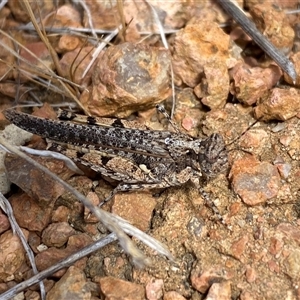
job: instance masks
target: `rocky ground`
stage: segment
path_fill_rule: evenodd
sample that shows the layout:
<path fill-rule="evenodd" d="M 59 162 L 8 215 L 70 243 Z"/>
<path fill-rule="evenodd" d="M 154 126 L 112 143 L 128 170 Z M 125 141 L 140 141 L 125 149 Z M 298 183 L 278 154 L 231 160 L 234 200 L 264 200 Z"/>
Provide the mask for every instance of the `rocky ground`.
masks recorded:
<path fill-rule="evenodd" d="M 174 262 L 160 255 L 135 238 L 132 239 L 151 261 L 151 265 L 141 269 L 135 267 L 120 245 L 116 241 L 44 279 L 47 299 L 194 299 L 300 299 L 300 223 L 299 219 L 300 153 L 300 108 L 299 77 L 294 85 L 289 77 L 273 62 L 264 55 L 239 28 L 230 23 L 222 30 L 218 24 L 230 21 L 217 5 L 209 2 L 185 4 L 178 1 L 171 4 L 155 4 L 165 28 L 174 31 L 167 35 L 170 51 L 163 48 L 159 35 L 150 36 L 141 43 L 142 33 L 149 30 L 151 10 L 145 3 L 137 6 L 125 2 L 123 14 L 127 22 L 131 21 L 125 36 L 120 35 L 103 51 L 86 76 L 82 76 L 92 56 L 90 52 L 95 46 L 81 36 L 56 34 L 49 35 L 50 43 L 57 53 L 58 63 L 54 62 L 44 44 L 28 30 L 11 31 L 10 35 L 36 53 L 40 69 L 36 60 L 21 49 L 19 57 L 29 59 L 33 65 L 26 65 L 26 70 L 38 75 L 47 74 L 52 70 L 80 86 L 70 85 L 82 108 L 94 115 L 128 118 L 155 130 L 172 130 L 171 124 L 152 107 L 163 100 L 168 112 L 172 107 L 170 65 L 173 66 L 176 97 L 176 107 L 173 119 L 185 133 L 202 139 L 213 133 L 220 133 L 228 146 L 229 169 L 212 180 L 201 182 L 213 205 L 212 209 L 192 183 L 162 190 L 119 193 L 103 208 L 128 220 L 135 226 L 166 245 L 174 257 Z M 14 183 L 10 190 L 7 185 L 0 187 L 11 203 L 15 217 L 35 255 L 37 270 L 42 271 L 94 241 L 107 235 L 109 231 L 93 216 L 88 217 L 89 213 L 77 199 L 35 167 L 12 155 L 6 155 L 2 163 L 10 181 Z M 297 29 L 299 16 L 281 11 L 276 5 L 251 3 L 244 3 L 259 28 L 278 47 L 291 57 L 299 74 Z M 0 110 L 10 107 L 18 92 L 20 104 L 36 105 L 35 96 L 40 102 L 62 106 L 73 101 L 66 91 L 54 93 L 52 85 L 48 90 L 29 81 L 22 71 L 22 61 L 15 72 L 2 63 L 0 89 L 3 96 L 0 105 Z M 11 230 L 7 215 L 0 209 L 0 295 L 33 275 L 23 246 Z M 95 205 L 108 195 L 115 183 L 84 167 L 85 174 L 80 176 L 69 170 L 62 161 L 43 157 L 34 158 L 85 195 Z M 45 26 L 88 27 L 88 16 L 79 14 L 79 7 L 64 4 L 57 10 L 47 2 L 42 12 Z M 116 10 L 87 1 L 95 27 L 108 30 L 116 27 Z M 1 11 L 1 17 L 7 29 L 31 20 L 9 1 Z M 35 285 L 18 294 L 19 299 L 40 299 L 39 287 Z M 28 137 L 26 145 L 36 149 L 46 149 L 45 141 L 38 136 Z M 55 118 L 55 113 L 48 104 L 34 113 L 42 117 Z M 12 64 L 16 62 L 15 55 L 5 50 L 0 58 Z M 13 41 L 1 32 L 1 42 L 12 47 Z M 5 129 L 6 138 L 12 140 L 15 134 Z M 8 122 L 2 115 L 0 120 L 3 131 Z M 282 9 L 293 9 L 293 3 L 289 2 Z M 56 78 L 53 85 L 62 88 Z"/>

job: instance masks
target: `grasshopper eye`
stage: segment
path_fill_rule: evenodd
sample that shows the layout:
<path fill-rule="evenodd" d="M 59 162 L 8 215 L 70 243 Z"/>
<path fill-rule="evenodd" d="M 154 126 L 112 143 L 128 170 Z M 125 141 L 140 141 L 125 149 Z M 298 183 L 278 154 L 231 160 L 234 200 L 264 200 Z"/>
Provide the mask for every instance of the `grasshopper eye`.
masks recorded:
<path fill-rule="evenodd" d="M 204 151 L 199 153 L 198 157 L 202 172 L 205 177 L 210 178 L 214 177 L 223 172 L 227 169 L 228 165 L 228 154 L 225 145 L 224 141 L 221 135 L 217 134 L 214 134 L 209 137 L 203 142 L 205 147 L 203 147 Z"/>
<path fill-rule="evenodd" d="M 228 166 L 228 158 L 227 153 L 224 149 L 224 151 L 220 152 L 218 156 L 213 160 L 211 160 L 211 158 L 212 157 L 201 154 L 199 156 L 199 161 L 203 175 L 208 178 L 212 178 L 217 176 L 217 175 L 226 171 Z"/>

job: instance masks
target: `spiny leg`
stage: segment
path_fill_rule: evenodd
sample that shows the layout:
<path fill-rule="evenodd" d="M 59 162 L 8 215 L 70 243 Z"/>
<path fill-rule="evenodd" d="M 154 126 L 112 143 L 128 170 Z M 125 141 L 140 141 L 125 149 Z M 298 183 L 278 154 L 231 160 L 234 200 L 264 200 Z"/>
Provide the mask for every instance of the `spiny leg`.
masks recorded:
<path fill-rule="evenodd" d="M 203 198 L 205 202 L 205 203 L 214 213 L 217 218 L 222 224 L 226 225 L 226 223 L 224 219 L 220 213 L 219 210 L 212 200 L 211 201 L 209 194 L 207 192 L 206 193 L 202 187 L 198 187 L 199 192 Z"/>
<path fill-rule="evenodd" d="M 199 193 L 202 197 L 204 199 L 205 205 L 211 209 L 214 213 L 217 218 L 221 223 L 226 225 L 224 220 L 217 207 L 211 199 L 209 193 L 205 192 L 203 188 L 201 187 L 207 182 L 200 181 L 198 176 L 193 176 L 191 179 L 191 181 L 197 189 Z"/>
<path fill-rule="evenodd" d="M 165 188 L 171 186 L 166 182 L 163 181 L 159 183 L 143 184 L 145 183 L 139 184 L 129 184 L 121 183 L 115 188 L 110 192 L 109 196 L 104 199 L 98 206 L 100 207 L 104 204 L 110 200 L 119 192 L 124 192 L 138 190 L 142 190 L 158 188 Z M 210 198 L 209 194 L 207 192 L 206 193 L 202 187 L 198 187 L 199 192 L 204 199 L 206 205 L 213 211 L 217 218 L 221 223 L 226 225 L 225 221 L 214 203 Z"/>
<path fill-rule="evenodd" d="M 125 192 L 137 190 L 142 190 L 160 188 L 165 188 L 170 187 L 169 183 L 165 181 L 161 181 L 163 182 L 156 183 L 152 183 L 146 184 L 147 183 L 136 184 L 132 184 L 120 183 L 117 187 L 113 189 L 110 193 L 98 206 L 100 207 L 110 200 L 119 192 Z M 204 200 L 206 205 L 212 210 L 217 218 L 222 224 L 226 225 L 224 218 L 222 216 L 219 211 L 217 207 L 214 203 L 210 198 L 209 193 L 205 192 L 203 188 L 198 186 L 198 190 Z"/>
<path fill-rule="evenodd" d="M 119 192 L 124 192 L 138 190 L 143 190 L 159 188 L 165 188 L 170 186 L 167 182 L 163 181 L 162 182 L 154 183 L 149 183 L 131 184 L 121 183 L 111 191 L 109 195 L 97 206 L 101 207 L 104 204 L 110 200 Z"/>
<path fill-rule="evenodd" d="M 157 105 L 156 106 L 157 111 L 163 115 L 168 121 L 174 129 L 176 133 L 181 133 L 181 132 L 177 124 L 172 120 L 170 116 L 167 112 L 164 106 L 165 105 L 159 104 Z"/>

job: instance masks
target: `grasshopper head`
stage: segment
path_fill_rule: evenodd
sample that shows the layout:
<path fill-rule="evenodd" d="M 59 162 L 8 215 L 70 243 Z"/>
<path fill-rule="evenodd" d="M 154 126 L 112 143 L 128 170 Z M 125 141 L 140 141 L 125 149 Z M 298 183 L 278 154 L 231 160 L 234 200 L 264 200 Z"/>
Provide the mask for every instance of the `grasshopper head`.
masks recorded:
<path fill-rule="evenodd" d="M 222 136 L 218 134 L 213 134 L 203 141 L 201 143 L 200 151 L 198 155 L 199 162 L 201 169 L 202 174 L 207 178 L 211 178 L 216 176 L 221 173 L 227 170 L 228 166 L 228 154 L 225 143 Z"/>

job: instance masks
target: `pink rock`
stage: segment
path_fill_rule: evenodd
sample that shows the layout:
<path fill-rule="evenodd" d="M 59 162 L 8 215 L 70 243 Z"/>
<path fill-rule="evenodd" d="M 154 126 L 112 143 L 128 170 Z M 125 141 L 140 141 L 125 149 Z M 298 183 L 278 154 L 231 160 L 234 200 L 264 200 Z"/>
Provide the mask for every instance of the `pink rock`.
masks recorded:
<path fill-rule="evenodd" d="M 68 240 L 70 236 L 75 234 L 75 230 L 67 223 L 65 222 L 61 222 L 59 223 L 54 223 L 50 224 L 47 228 L 45 228 L 42 235 L 42 239 L 43 243 L 49 247 L 60 247 L 64 245 Z"/>
<path fill-rule="evenodd" d="M 168 291 L 170 292 L 166 292 L 164 295 L 163 300 L 185 300 L 187 299 L 175 291 Z"/>
<path fill-rule="evenodd" d="M 233 256 L 238 259 L 240 260 L 242 258 L 242 254 L 243 254 L 247 244 L 249 240 L 249 238 L 246 234 L 245 236 L 243 236 L 238 240 L 233 243 L 232 244 L 230 249 Z"/>
<path fill-rule="evenodd" d="M 279 67 L 275 65 L 271 65 L 270 67 L 266 68 L 255 67 L 251 67 L 245 64 L 240 63 L 234 67 L 234 68 L 231 72 L 234 81 L 231 86 L 231 92 L 240 102 L 245 104 L 250 105 L 254 104 L 265 92 L 275 86 L 282 75 L 282 71 Z"/>
<path fill-rule="evenodd" d="M 169 52 L 165 49 L 141 44 L 123 43 L 118 45 L 109 47 L 102 55 L 95 67 L 92 78 L 92 90 L 88 98 L 82 98 L 83 105 L 87 106 L 91 114 L 98 116 L 107 116 L 112 115 L 123 118 L 140 109 L 142 105 L 144 110 L 151 107 L 161 102 L 169 96 L 170 92 L 170 81 L 169 70 L 171 61 Z"/>
<path fill-rule="evenodd" d="M 49 224 L 51 216 L 52 207 L 47 208 L 43 208 L 33 199 L 28 196 L 24 193 L 22 194 L 16 194 L 10 197 L 10 201 L 13 208 L 15 217 L 19 225 L 20 226 L 28 229 L 28 230 L 40 232 Z"/>
<path fill-rule="evenodd" d="M 63 299 L 61 300 L 76 299 L 80 299 L 87 300 L 91 299 L 91 292 L 87 288 L 87 281 L 84 272 L 73 266 L 71 266 L 58 282 L 52 288 L 47 295 L 47 299 L 50 300 Z"/>
<path fill-rule="evenodd" d="M 283 232 L 287 239 L 291 239 L 295 242 L 296 242 L 299 247 L 300 245 L 300 231 L 299 227 L 293 225 L 288 223 L 282 223 L 277 226 L 276 231 Z"/>
<path fill-rule="evenodd" d="M 228 57 L 229 37 L 218 27 L 216 23 L 209 21 L 201 21 L 196 24 L 190 24 L 176 34 L 173 57 L 173 68 L 178 86 L 184 83 L 191 87 L 196 87 L 195 92 L 199 98 L 202 98 L 202 103 L 214 109 L 224 106 L 229 93 L 229 77 L 227 69 L 226 60 Z"/>
<path fill-rule="evenodd" d="M 6 215 L 1 213 L 1 210 L 0 212 L 0 234 L 1 234 L 10 228 L 10 223 Z"/>
<path fill-rule="evenodd" d="M 99 279 L 100 288 L 101 292 L 105 295 L 105 299 L 124 300 L 128 300 L 132 299 L 139 300 L 144 300 L 145 298 L 145 291 L 144 287 L 135 283 L 130 282 L 122 280 L 117 278 L 111 277 L 103 277 Z"/>
<path fill-rule="evenodd" d="M 119 194 L 115 195 L 114 202 L 112 209 L 113 213 L 129 221 L 133 225 L 143 231 L 147 231 L 150 225 L 150 221 L 152 217 L 153 210 L 156 204 L 156 201 L 150 192 L 144 191 L 140 191 L 138 192 L 134 192 Z"/>
<path fill-rule="evenodd" d="M 23 246 L 17 235 L 14 235 L 11 230 L 10 230 L 3 233 L 0 237 L 0 279 L 2 282 L 11 281 L 13 278 L 14 273 L 18 270 L 25 261 L 25 251 Z M 26 239 L 28 238 L 28 231 L 22 229 Z"/>
<path fill-rule="evenodd" d="M 205 294 L 212 284 L 214 282 L 222 281 L 228 279 L 223 275 L 226 274 L 222 268 L 218 266 L 213 267 L 207 270 L 203 271 L 199 263 L 192 269 L 191 274 L 191 281 L 192 285 L 195 289 L 201 293 Z"/>
<path fill-rule="evenodd" d="M 235 161 L 232 167 L 229 175 L 232 182 L 233 187 L 236 193 L 239 194 L 243 201 L 247 204 L 251 206 L 263 203 L 268 200 L 276 196 L 279 190 L 280 184 L 280 177 L 276 167 L 267 162 L 260 162 L 253 157 L 247 157 Z"/>
<path fill-rule="evenodd" d="M 285 12 L 281 9 L 280 10 L 275 8 L 273 3 L 267 2 L 262 2 L 255 5 L 250 5 L 250 14 L 252 15 L 253 19 L 256 24 L 259 31 L 264 33 L 264 34 L 270 41 L 274 46 L 280 49 L 283 53 L 287 55 L 292 49 L 294 43 L 295 33 L 293 29 L 288 22 L 286 16 Z M 279 7 L 282 7 L 281 3 Z"/>
<path fill-rule="evenodd" d="M 63 55 L 60 61 L 60 64 L 62 72 L 62 76 L 68 77 L 71 71 L 72 73 L 74 83 L 80 84 L 86 86 L 90 85 L 93 68 L 92 67 L 83 79 L 82 76 L 92 58 L 93 51 L 94 47 L 84 47 L 82 48 L 73 50 L 68 52 Z"/>
<path fill-rule="evenodd" d="M 284 121 L 289 119 L 297 115 L 300 110 L 300 96 L 299 91 L 294 88 L 285 89 L 275 88 L 271 90 L 271 92 L 262 97 L 258 103 L 258 106 L 254 108 L 255 117 L 265 121 L 272 120 L 280 120 Z"/>
<path fill-rule="evenodd" d="M 163 293 L 164 283 L 162 279 L 154 279 L 147 283 L 146 288 L 146 295 L 148 300 L 158 300 L 162 298 Z"/>
<path fill-rule="evenodd" d="M 231 282 L 229 281 L 224 281 L 217 283 L 213 283 L 207 295 L 206 300 L 230 300 L 232 295 L 231 294 Z"/>
<path fill-rule="evenodd" d="M 247 282 L 250 283 L 256 282 L 255 281 L 257 277 L 257 273 L 255 269 L 250 266 L 246 266 L 246 274 L 245 272 Z"/>
<path fill-rule="evenodd" d="M 269 252 L 273 255 L 277 255 L 282 249 L 284 245 L 284 242 L 282 240 L 275 237 L 271 237 L 270 240 Z"/>

